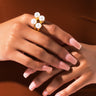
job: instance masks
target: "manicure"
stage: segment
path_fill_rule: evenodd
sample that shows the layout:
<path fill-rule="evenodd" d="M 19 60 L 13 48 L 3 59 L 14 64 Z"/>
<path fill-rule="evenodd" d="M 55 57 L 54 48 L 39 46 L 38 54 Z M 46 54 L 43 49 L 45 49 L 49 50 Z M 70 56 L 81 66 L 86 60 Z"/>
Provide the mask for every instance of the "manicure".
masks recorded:
<path fill-rule="evenodd" d="M 42 68 L 43 71 L 48 71 L 46 72 L 51 73 L 53 69 L 51 67 L 44 65 Z"/>
<path fill-rule="evenodd" d="M 70 66 L 66 64 L 62 61 L 59 63 L 59 68 L 63 69 L 67 71 L 71 70 L 70 69 Z"/>
<path fill-rule="evenodd" d="M 73 38 L 72 37 L 69 41 L 69 43 L 77 49 L 80 50 L 82 46 L 81 45 L 80 43 Z"/>
<path fill-rule="evenodd" d="M 67 54 L 65 59 L 69 62 L 75 65 L 77 64 L 77 59 L 74 58 L 76 57 L 71 56 L 73 55 Z"/>
<path fill-rule="evenodd" d="M 43 93 L 43 96 L 47 96 L 48 94 L 47 90 L 46 92 L 45 90 Z"/>
<path fill-rule="evenodd" d="M 54 96 L 62 96 L 62 94 L 59 94 L 59 93 Z"/>
<path fill-rule="evenodd" d="M 36 83 L 34 81 L 30 84 L 29 89 L 29 90 L 33 91 L 36 87 Z"/>
<path fill-rule="evenodd" d="M 30 75 L 27 73 L 25 73 L 23 74 L 24 78 L 26 78 Z"/>

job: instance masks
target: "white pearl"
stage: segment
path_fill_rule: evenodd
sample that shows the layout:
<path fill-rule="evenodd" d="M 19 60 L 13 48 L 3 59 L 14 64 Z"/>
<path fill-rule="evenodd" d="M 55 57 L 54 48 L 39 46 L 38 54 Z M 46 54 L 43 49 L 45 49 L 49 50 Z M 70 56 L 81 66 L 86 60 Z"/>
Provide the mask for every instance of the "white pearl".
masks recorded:
<path fill-rule="evenodd" d="M 34 26 L 38 29 L 39 29 L 43 26 L 39 23 L 38 23 Z"/>
<path fill-rule="evenodd" d="M 31 22 L 32 24 L 36 24 L 37 22 L 37 20 L 36 19 L 32 19 Z"/>
<path fill-rule="evenodd" d="M 45 21 L 45 18 L 42 14 L 39 18 L 40 21 Z"/>
<path fill-rule="evenodd" d="M 34 17 L 38 18 L 39 16 L 40 18 L 40 13 L 39 12 L 35 12 Z"/>

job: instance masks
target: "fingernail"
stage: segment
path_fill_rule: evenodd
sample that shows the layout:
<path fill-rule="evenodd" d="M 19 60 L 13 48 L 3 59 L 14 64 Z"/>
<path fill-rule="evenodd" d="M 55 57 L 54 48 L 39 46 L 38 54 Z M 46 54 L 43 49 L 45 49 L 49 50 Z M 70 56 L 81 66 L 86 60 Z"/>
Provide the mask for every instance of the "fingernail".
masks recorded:
<path fill-rule="evenodd" d="M 47 90 L 46 92 L 45 90 L 43 93 L 43 96 L 47 96 L 48 94 Z"/>
<path fill-rule="evenodd" d="M 57 94 L 54 96 L 63 96 L 61 94 Z"/>
<path fill-rule="evenodd" d="M 26 73 L 24 73 L 23 76 L 25 78 L 27 78 L 29 75 Z"/>
<path fill-rule="evenodd" d="M 36 83 L 34 81 L 30 84 L 29 89 L 29 90 L 33 91 L 36 87 Z"/>
<path fill-rule="evenodd" d="M 45 65 L 42 67 L 42 70 L 47 71 L 49 73 L 53 72 L 52 71 L 52 68 Z"/>
<path fill-rule="evenodd" d="M 59 64 L 59 68 L 63 69 L 67 71 L 71 70 L 70 69 L 70 66 L 61 61 Z"/>
<path fill-rule="evenodd" d="M 75 65 L 76 65 L 77 61 L 77 59 L 75 59 L 72 55 L 68 54 L 67 54 L 65 59 L 69 62 Z"/>
<path fill-rule="evenodd" d="M 70 44 L 79 50 L 80 50 L 82 46 L 81 45 L 80 43 L 73 38 L 72 37 L 69 41 Z"/>

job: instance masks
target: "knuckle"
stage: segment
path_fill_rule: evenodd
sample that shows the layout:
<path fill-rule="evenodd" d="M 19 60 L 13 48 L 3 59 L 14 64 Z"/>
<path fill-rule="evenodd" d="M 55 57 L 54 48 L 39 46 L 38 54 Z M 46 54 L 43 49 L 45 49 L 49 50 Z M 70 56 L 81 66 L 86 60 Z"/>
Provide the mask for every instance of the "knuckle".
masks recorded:
<path fill-rule="evenodd" d="M 55 59 L 55 57 L 51 55 L 47 55 L 47 60 L 51 63 L 53 63 L 51 64 L 58 68 L 58 61 L 56 57 Z"/>
<path fill-rule="evenodd" d="M 21 29 L 21 25 L 23 25 L 19 22 L 15 22 L 12 27 L 12 32 L 19 32 L 17 31 Z"/>
<path fill-rule="evenodd" d="M 34 67 L 35 69 L 40 70 L 41 70 L 41 69 L 43 65 L 44 64 L 40 62 L 36 62 L 35 66 Z"/>
<path fill-rule="evenodd" d="M 6 43 L 5 44 L 4 52 L 6 56 L 7 56 L 11 55 L 14 50 L 13 47 L 14 47 L 13 43 L 14 44 L 15 41 L 16 43 L 16 38 L 11 35 L 10 35 Z"/>
<path fill-rule="evenodd" d="M 64 57 L 65 51 L 63 47 L 59 46 L 55 49 L 57 50 L 57 54 L 59 54 L 59 56 L 63 56 Z M 62 54 L 63 52 L 64 54 Z"/>
<path fill-rule="evenodd" d="M 27 20 L 29 16 L 30 15 L 26 13 L 21 16 L 21 17 L 23 21 Z"/>
<path fill-rule="evenodd" d="M 5 45 L 5 48 L 3 50 L 5 51 L 1 53 L 3 53 L 2 56 L 3 58 L 10 59 L 9 57 L 12 55 L 14 50 L 12 48 L 12 44 L 9 42 L 8 41 Z"/>
<path fill-rule="evenodd" d="M 49 31 L 50 29 L 51 34 L 55 34 L 57 27 L 57 25 L 53 24 L 49 26 Z"/>
<path fill-rule="evenodd" d="M 68 52 L 65 48 L 61 47 L 63 48 L 60 48 L 58 52 L 60 52 L 60 54 L 63 55 L 61 56 L 65 58 L 65 57 L 68 53 Z M 62 51 L 60 51 L 60 50 L 61 50 Z M 62 54 L 63 53 L 65 54 Z"/>
<path fill-rule="evenodd" d="M 36 55 L 39 57 L 44 57 L 45 55 L 45 50 L 41 49 L 38 50 Z"/>

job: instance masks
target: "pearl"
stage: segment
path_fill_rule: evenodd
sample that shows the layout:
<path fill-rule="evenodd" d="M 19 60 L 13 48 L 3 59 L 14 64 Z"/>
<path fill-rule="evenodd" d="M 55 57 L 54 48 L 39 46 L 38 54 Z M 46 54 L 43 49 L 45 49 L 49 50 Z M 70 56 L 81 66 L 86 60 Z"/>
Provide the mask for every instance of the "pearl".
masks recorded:
<path fill-rule="evenodd" d="M 40 13 L 39 12 L 35 12 L 34 17 L 39 18 L 40 17 Z"/>
<path fill-rule="evenodd" d="M 45 18 L 42 14 L 39 18 L 40 21 L 45 21 Z"/>
<path fill-rule="evenodd" d="M 34 26 L 38 29 L 39 29 L 43 26 L 39 23 L 38 23 Z"/>
<path fill-rule="evenodd" d="M 36 24 L 37 22 L 37 20 L 36 19 L 32 19 L 31 22 L 32 24 Z"/>

